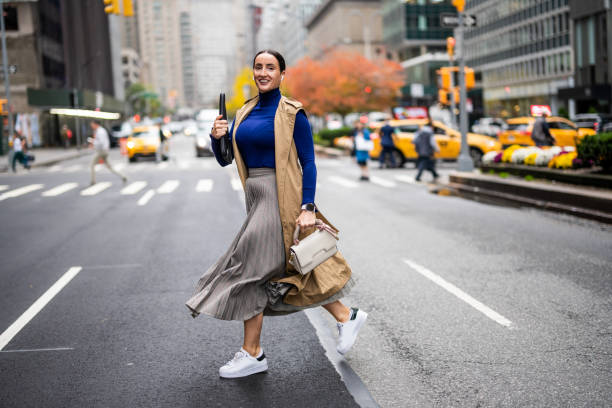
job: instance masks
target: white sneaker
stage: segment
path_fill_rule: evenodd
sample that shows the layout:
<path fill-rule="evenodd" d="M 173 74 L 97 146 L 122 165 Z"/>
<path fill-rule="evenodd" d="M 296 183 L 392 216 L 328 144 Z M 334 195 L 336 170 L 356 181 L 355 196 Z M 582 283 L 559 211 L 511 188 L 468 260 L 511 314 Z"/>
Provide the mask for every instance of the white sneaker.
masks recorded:
<path fill-rule="evenodd" d="M 337 352 L 343 355 L 349 351 L 355 342 L 360 329 L 367 319 L 367 313 L 364 312 L 356 308 L 351 308 L 351 316 L 347 322 L 343 323 L 337 323 L 338 331 L 339 335 L 337 347 Z"/>
<path fill-rule="evenodd" d="M 265 371 L 268 369 L 267 360 L 262 350 L 259 357 L 256 358 L 251 356 L 247 351 L 242 348 L 235 354 L 234 358 L 219 369 L 219 376 L 225 378 L 238 378 L 248 376 L 257 373 Z"/>

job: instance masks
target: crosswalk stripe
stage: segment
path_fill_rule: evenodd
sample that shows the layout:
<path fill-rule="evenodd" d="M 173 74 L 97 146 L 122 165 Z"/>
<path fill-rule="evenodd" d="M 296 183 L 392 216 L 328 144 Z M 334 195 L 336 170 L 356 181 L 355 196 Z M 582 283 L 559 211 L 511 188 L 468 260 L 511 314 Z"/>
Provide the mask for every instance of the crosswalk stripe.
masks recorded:
<path fill-rule="evenodd" d="M 231 181 L 232 188 L 237 191 L 242 190 L 242 183 L 240 179 L 236 178 L 232 178 Z"/>
<path fill-rule="evenodd" d="M 42 196 L 47 197 L 51 197 L 60 195 L 73 189 L 77 187 L 78 187 L 78 183 L 66 183 L 55 187 L 42 193 Z"/>
<path fill-rule="evenodd" d="M 196 186 L 196 192 L 208 192 L 212 191 L 213 185 L 213 180 L 209 179 L 201 179 Z"/>
<path fill-rule="evenodd" d="M 136 194 L 146 187 L 147 186 L 147 182 L 143 181 L 136 181 L 127 186 L 122 189 L 120 193 L 123 195 L 132 195 Z"/>
<path fill-rule="evenodd" d="M 45 186 L 42 184 L 34 184 L 26 186 L 9 191 L 8 191 L 0 195 L 0 201 L 3 201 L 9 198 L 14 198 L 43 188 Z"/>
<path fill-rule="evenodd" d="M 74 172 L 79 171 L 83 169 L 83 166 L 78 164 L 76 165 L 70 166 L 65 169 L 64 168 L 64 172 Z"/>
<path fill-rule="evenodd" d="M 152 190 L 149 190 L 139 199 L 137 204 L 140 206 L 142 206 L 146 205 L 155 194 L 155 191 L 151 189 Z"/>
<path fill-rule="evenodd" d="M 387 180 L 383 178 L 372 176 L 371 175 L 370 180 L 370 181 L 375 184 L 379 185 L 383 187 L 392 188 L 398 186 L 395 182 Z"/>
<path fill-rule="evenodd" d="M 83 196 L 92 196 L 97 194 L 111 187 L 112 183 L 110 182 L 100 182 L 84 190 L 79 193 Z"/>
<path fill-rule="evenodd" d="M 47 171 L 50 172 L 57 172 L 63 169 L 64 168 L 60 165 L 54 165 L 50 167 L 49 167 Z"/>
<path fill-rule="evenodd" d="M 404 183 L 415 184 L 416 184 L 414 177 L 403 175 L 396 175 L 395 178 L 396 180 Z"/>
<path fill-rule="evenodd" d="M 9 185 L 0 185 L 0 191 L 4 191 L 8 189 L 9 189 Z"/>
<path fill-rule="evenodd" d="M 167 194 L 171 193 L 179 186 L 180 182 L 177 180 L 168 180 L 157 189 L 157 193 L 162 194 Z"/>
<path fill-rule="evenodd" d="M 348 188 L 356 188 L 360 185 L 357 182 L 343 178 L 343 177 L 336 176 L 332 176 L 328 178 L 330 181 Z"/>

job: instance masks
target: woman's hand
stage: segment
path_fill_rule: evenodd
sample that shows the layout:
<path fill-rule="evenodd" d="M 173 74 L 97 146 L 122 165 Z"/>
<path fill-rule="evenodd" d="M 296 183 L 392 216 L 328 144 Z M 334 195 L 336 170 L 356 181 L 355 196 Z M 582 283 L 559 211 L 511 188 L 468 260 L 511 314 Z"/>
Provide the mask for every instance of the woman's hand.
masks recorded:
<path fill-rule="evenodd" d="M 311 211 L 303 210 L 302 211 L 300 215 L 296 221 L 296 223 L 300 228 L 301 231 L 304 231 L 310 229 L 315 226 L 316 218 L 315 213 Z"/>
<path fill-rule="evenodd" d="M 215 120 L 213 126 L 211 130 L 211 135 L 217 140 L 226 135 L 228 131 L 228 121 L 223 119 L 222 120 L 222 115 L 219 115 Z"/>

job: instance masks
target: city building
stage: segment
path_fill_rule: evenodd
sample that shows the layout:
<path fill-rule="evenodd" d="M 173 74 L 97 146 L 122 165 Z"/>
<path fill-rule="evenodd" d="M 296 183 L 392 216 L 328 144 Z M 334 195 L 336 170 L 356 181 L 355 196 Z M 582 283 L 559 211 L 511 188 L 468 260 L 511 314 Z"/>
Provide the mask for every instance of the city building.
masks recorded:
<path fill-rule="evenodd" d="M 308 56 L 317 59 L 323 57 L 326 53 L 336 50 L 342 50 L 360 53 L 369 59 L 384 58 L 386 54 L 386 49 L 383 41 L 381 4 L 381 0 L 325 0 L 313 13 L 306 23 L 307 35 L 306 45 Z"/>
<path fill-rule="evenodd" d="M 126 89 L 135 83 L 141 82 L 142 78 L 142 63 L 140 53 L 140 44 L 137 13 L 138 15 L 138 2 L 133 2 L 134 17 L 122 18 L 121 25 L 121 75 L 123 82 L 123 88 Z"/>
<path fill-rule="evenodd" d="M 124 48 L 121 53 L 122 67 L 122 76 L 124 89 L 128 88 L 133 84 L 141 82 L 141 63 L 139 54 L 135 50 L 131 48 Z"/>
<path fill-rule="evenodd" d="M 612 8 L 610 0 L 570 0 L 570 17 L 573 23 L 574 63 L 575 68 L 574 81 L 574 86 L 559 90 L 560 98 L 567 101 L 571 118 L 576 113 L 587 113 L 591 112 L 604 113 L 612 113 Z"/>
<path fill-rule="evenodd" d="M 76 132 L 75 142 L 83 142 L 87 129 L 87 123 L 76 116 L 61 116 L 51 113 L 52 108 L 80 108 L 114 112 L 123 112 L 123 103 L 116 99 L 115 78 L 113 74 L 113 55 L 111 49 L 109 22 L 102 2 L 91 0 L 47 0 L 27 1 L 4 3 L 8 65 L 14 66 L 15 73 L 10 76 L 11 108 L 14 113 L 15 129 L 26 137 L 30 146 L 61 144 L 59 129 L 63 124 L 67 124 Z M 7 134 L 4 134 L 2 146 L 6 147 Z"/>
<path fill-rule="evenodd" d="M 139 43 L 141 60 L 142 80 L 146 85 L 150 85 L 159 96 L 159 98 L 165 106 L 172 109 L 184 105 L 183 71 L 181 67 L 181 53 L 180 22 L 179 18 L 180 10 L 180 0 L 136 0 L 137 11 L 136 15 L 137 19 Z M 211 18 L 207 17 L 197 21 L 207 21 L 207 25 Z"/>
<path fill-rule="evenodd" d="M 465 36 L 465 56 L 467 65 L 482 73 L 481 83 L 486 115 L 508 117 L 529 115 L 531 105 L 550 105 L 553 114 L 568 112 L 569 105 L 559 97 L 559 89 L 574 86 L 573 53 L 571 35 L 570 9 L 568 0 L 467 0 L 465 12 L 476 17 L 477 25 L 466 29 Z M 592 2 L 583 0 L 584 5 Z"/>
<path fill-rule="evenodd" d="M 453 36 L 452 28 L 442 26 L 440 18 L 441 13 L 456 14 L 456 10 L 449 0 L 438 1 L 434 0 L 409 0 L 401 2 L 396 0 L 382 0 L 383 28 L 383 38 L 387 48 L 387 57 L 401 63 L 405 71 L 406 84 L 402 90 L 403 104 L 408 105 L 429 105 L 437 100 L 437 76 L 436 72 L 440 67 L 449 65 L 449 57 L 446 51 L 446 39 Z"/>

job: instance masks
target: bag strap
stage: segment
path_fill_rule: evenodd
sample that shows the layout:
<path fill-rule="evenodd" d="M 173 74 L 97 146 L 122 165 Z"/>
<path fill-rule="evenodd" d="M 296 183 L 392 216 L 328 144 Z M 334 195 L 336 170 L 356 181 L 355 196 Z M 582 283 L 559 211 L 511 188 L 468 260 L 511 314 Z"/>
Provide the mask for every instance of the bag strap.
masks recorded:
<path fill-rule="evenodd" d="M 315 228 L 316 228 L 322 231 L 324 230 L 325 231 L 332 235 L 336 240 L 339 240 L 337 233 L 333 228 L 326 224 L 321 220 L 320 219 L 316 219 L 315 224 Z M 300 228 L 299 224 L 296 224 L 296 228 L 294 232 L 293 241 L 295 245 L 298 245 L 300 241 L 299 242 L 298 237 L 300 232 Z"/>

